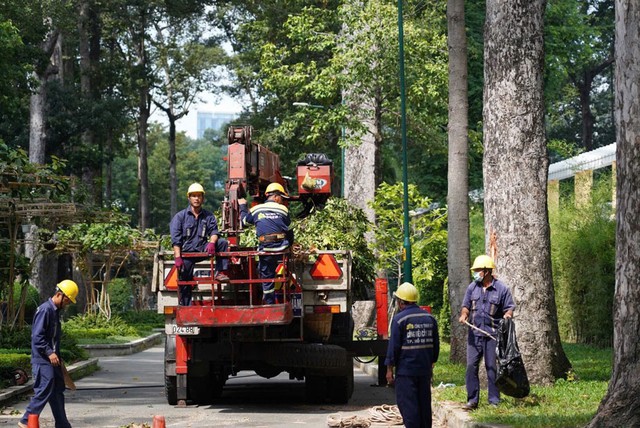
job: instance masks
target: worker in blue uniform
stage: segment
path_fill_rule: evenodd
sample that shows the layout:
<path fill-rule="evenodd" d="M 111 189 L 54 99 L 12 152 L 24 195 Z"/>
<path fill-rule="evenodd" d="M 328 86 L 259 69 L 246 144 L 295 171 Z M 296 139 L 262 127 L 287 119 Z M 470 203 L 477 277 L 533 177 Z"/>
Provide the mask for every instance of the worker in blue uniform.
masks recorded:
<path fill-rule="evenodd" d="M 175 214 L 170 224 L 170 232 L 175 262 L 175 266 L 178 270 L 179 281 L 189 281 L 193 280 L 195 263 L 205 259 L 183 257 L 183 253 L 196 252 L 207 252 L 210 257 L 214 257 L 216 253 L 228 251 L 228 241 L 220 237 L 216 218 L 212 213 L 202 208 L 204 201 L 205 192 L 203 186 L 198 183 L 193 183 L 188 187 L 187 196 L 190 206 Z M 223 282 L 230 280 L 227 273 L 229 261 L 227 257 L 216 257 L 215 280 Z M 179 305 L 186 306 L 191 305 L 193 285 L 179 285 Z"/>
<path fill-rule="evenodd" d="M 500 393 L 495 384 L 497 368 L 496 363 L 496 339 L 499 325 L 502 318 L 512 318 L 515 305 L 510 290 L 505 284 L 494 277 L 492 273 L 495 268 L 495 263 L 489 255 L 480 255 L 475 259 L 471 268 L 473 275 L 473 280 L 467 288 L 463 301 L 459 322 L 464 323 L 468 322 L 476 328 L 469 328 L 467 344 L 467 361 L 465 381 L 467 392 L 467 401 L 464 406 L 464 410 L 473 410 L 478 407 L 480 386 L 479 379 L 479 362 L 484 358 L 488 382 L 488 400 L 490 405 L 497 406 L 500 401 Z"/>
<path fill-rule="evenodd" d="M 284 204 L 284 200 L 290 198 L 280 183 L 270 183 L 265 190 L 266 201 L 253 207 L 249 210 L 245 199 L 238 200 L 242 225 L 254 224 L 259 243 L 258 250 L 262 252 L 281 252 L 287 249 L 293 242 L 293 231 L 289 229 L 291 222 L 288 209 Z M 264 254 L 259 256 L 259 268 L 260 277 L 264 279 L 275 279 L 278 263 L 283 259 L 281 255 Z M 263 304 L 275 304 L 275 285 L 273 281 L 262 282 Z"/>
<path fill-rule="evenodd" d="M 418 291 L 413 284 L 405 282 L 394 292 L 399 310 L 392 320 L 390 335 L 385 363 L 387 367 L 386 379 L 389 385 L 395 384 L 396 400 L 406 428 L 424 428 L 432 426 L 431 386 L 433 367 L 437 361 L 439 354 L 439 337 L 437 323 L 434 317 L 417 305 L 418 297 Z"/>
<path fill-rule="evenodd" d="M 48 402 L 50 406 L 55 420 L 55 428 L 70 428 L 71 426 L 66 416 L 64 395 L 65 387 L 60 350 L 61 330 L 60 312 L 71 303 L 75 304 L 78 293 L 78 286 L 73 280 L 63 280 L 57 286 L 55 294 L 37 308 L 32 325 L 31 342 L 31 360 L 34 383 L 34 393 L 28 405 L 24 414 L 18 423 L 18 427 L 27 428 L 29 414 L 39 416 Z"/>

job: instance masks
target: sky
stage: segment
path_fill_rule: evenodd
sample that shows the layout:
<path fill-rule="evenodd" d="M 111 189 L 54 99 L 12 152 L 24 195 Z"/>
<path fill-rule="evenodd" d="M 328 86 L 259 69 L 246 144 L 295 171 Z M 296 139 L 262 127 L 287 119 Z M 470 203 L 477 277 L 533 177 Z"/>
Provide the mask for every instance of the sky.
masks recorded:
<path fill-rule="evenodd" d="M 226 96 L 215 98 L 210 94 L 205 94 L 202 96 L 203 102 L 193 105 L 190 110 L 188 115 L 178 120 L 176 124 L 178 132 L 185 132 L 189 138 L 197 139 L 197 112 L 241 113 L 242 105 L 237 101 Z M 156 109 L 152 112 L 151 121 L 158 122 L 168 126 L 168 121 L 164 113 L 160 109 Z"/>

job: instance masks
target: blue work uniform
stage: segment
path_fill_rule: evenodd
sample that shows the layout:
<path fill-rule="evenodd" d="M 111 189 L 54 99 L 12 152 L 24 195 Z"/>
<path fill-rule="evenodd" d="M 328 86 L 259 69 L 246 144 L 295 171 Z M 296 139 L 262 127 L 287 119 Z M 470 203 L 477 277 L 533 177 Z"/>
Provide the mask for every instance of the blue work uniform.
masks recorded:
<path fill-rule="evenodd" d="M 473 281 L 467 288 L 462 306 L 469 310 L 469 323 L 496 338 L 499 324 L 504 314 L 508 311 L 516 308 L 510 291 L 506 285 L 493 277 L 492 282 L 485 290 L 481 281 Z M 466 375 L 467 403 L 477 405 L 479 401 L 479 361 L 484 358 L 488 381 L 488 401 L 492 404 L 498 404 L 500 400 L 500 395 L 495 383 L 497 369 L 496 364 L 496 341 L 475 329 L 469 328 L 468 334 Z"/>
<path fill-rule="evenodd" d="M 60 311 L 55 305 L 51 297 L 37 308 L 32 325 L 31 344 L 31 355 L 32 373 L 34 381 L 34 394 L 20 422 L 27 425 L 29 413 L 39 415 L 48 402 L 50 406 L 55 420 L 55 428 L 70 428 L 71 426 L 66 416 L 64 395 L 65 387 L 61 366 L 54 367 L 49 360 L 49 356 L 54 353 L 60 358 L 60 344 L 61 334 Z"/>
<path fill-rule="evenodd" d="M 291 221 L 287 207 L 276 202 L 268 200 L 267 202 L 255 206 L 248 210 L 246 203 L 239 206 L 241 219 L 243 225 L 254 224 L 256 228 L 256 232 L 259 242 L 258 250 L 262 252 L 279 252 L 288 248 L 293 240 L 292 232 L 289 228 Z M 278 264 L 282 258 L 278 255 L 267 255 L 259 255 L 259 268 L 260 277 L 266 279 L 271 279 L 275 278 Z M 275 303 L 275 285 L 273 281 L 262 282 L 263 300 L 265 304 L 271 304 Z"/>
<path fill-rule="evenodd" d="M 172 246 L 177 246 L 181 248 L 181 253 L 196 252 L 204 252 L 211 236 L 220 235 L 216 219 L 212 213 L 202 208 L 197 218 L 190 207 L 187 208 L 178 212 L 171 221 L 170 226 L 170 231 Z M 200 261 L 204 260 L 204 258 L 183 258 L 184 265 L 179 273 L 179 280 L 184 281 L 191 281 L 193 278 L 195 264 Z M 191 304 L 192 294 L 192 285 L 184 285 L 179 287 L 179 305 L 188 306 Z M 227 271 L 229 261 L 227 257 L 216 257 L 216 272 Z M 216 243 L 216 252 L 224 252 L 228 251 L 228 241 L 219 237 Z"/>
<path fill-rule="evenodd" d="M 395 367 L 395 387 L 397 404 L 402 416 L 405 427 L 410 428 L 420 428 L 431 427 L 432 423 L 431 390 L 432 366 L 437 362 L 439 354 L 439 339 L 437 323 L 434 317 L 414 304 L 410 304 L 393 317 L 385 364 Z"/>

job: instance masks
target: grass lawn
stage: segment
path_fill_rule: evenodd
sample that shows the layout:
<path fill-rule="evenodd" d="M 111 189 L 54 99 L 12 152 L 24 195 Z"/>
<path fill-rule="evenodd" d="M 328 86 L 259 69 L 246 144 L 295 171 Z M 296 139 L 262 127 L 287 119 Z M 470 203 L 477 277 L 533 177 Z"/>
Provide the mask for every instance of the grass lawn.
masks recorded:
<path fill-rule="evenodd" d="M 523 399 L 516 399 L 503 395 L 499 408 L 492 408 L 487 405 L 487 388 L 481 390 L 480 407 L 470 415 L 478 422 L 507 424 L 513 427 L 530 428 L 540 427 L 549 428 L 584 427 L 595 413 L 606 391 L 611 374 L 612 354 L 611 348 L 601 349 L 580 345 L 564 343 L 563 347 L 574 368 L 568 380 L 558 380 L 554 385 L 545 387 L 532 385 L 530 395 Z M 440 357 L 434 372 L 434 385 L 454 383 L 456 387 L 435 389 L 434 400 L 448 400 L 462 403 L 466 402 L 466 390 L 464 384 L 465 366 L 449 363 L 449 344 L 442 344 Z M 482 364 L 480 371 L 485 370 Z"/>

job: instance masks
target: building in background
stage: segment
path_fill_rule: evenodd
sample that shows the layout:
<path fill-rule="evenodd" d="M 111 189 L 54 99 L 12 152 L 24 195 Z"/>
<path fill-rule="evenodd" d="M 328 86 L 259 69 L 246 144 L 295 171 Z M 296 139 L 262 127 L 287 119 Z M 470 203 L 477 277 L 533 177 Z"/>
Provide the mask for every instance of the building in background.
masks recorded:
<path fill-rule="evenodd" d="M 212 129 L 216 131 L 220 130 L 222 126 L 234 120 L 238 115 L 237 113 L 227 112 L 199 112 L 197 114 L 197 138 L 199 139 L 203 138 L 204 134 L 207 129 Z"/>

